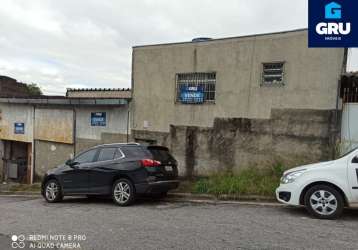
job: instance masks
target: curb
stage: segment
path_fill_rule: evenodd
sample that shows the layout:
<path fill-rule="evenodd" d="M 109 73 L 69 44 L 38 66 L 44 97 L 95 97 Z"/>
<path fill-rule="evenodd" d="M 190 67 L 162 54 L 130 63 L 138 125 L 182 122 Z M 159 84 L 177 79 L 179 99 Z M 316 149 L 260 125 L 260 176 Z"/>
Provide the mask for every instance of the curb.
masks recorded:
<path fill-rule="evenodd" d="M 220 195 L 218 196 L 206 194 L 202 194 L 182 193 L 168 193 L 168 197 L 179 198 L 183 198 L 199 200 L 205 200 L 226 201 L 248 201 L 255 202 L 253 201 L 260 202 L 266 202 L 277 203 L 277 200 L 273 197 L 268 196 L 250 195 L 242 195 L 238 196 L 234 195 Z"/>
<path fill-rule="evenodd" d="M 0 191 L 0 196 L 41 196 L 41 192 L 40 191 L 36 192 L 22 191 Z"/>
<path fill-rule="evenodd" d="M 168 193 L 168 197 L 163 200 L 165 201 L 182 202 L 187 202 L 203 204 L 209 204 L 216 205 L 220 204 L 243 205 L 270 206 L 274 206 L 276 207 L 280 206 L 284 206 L 284 204 L 278 203 L 273 197 L 261 196 L 252 195 L 252 196 L 247 195 L 243 196 L 222 195 L 218 196 L 203 194 L 181 193 Z M 0 191 L 0 196 L 5 197 L 5 196 L 10 197 L 41 197 L 40 192 L 13 191 Z"/>
<path fill-rule="evenodd" d="M 163 201 L 172 202 L 184 202 L 200 204 L 217 205 L 248 205 L 253 206 L 272 207 L 283 207 L 287 205 L 275 202 L 269 202 L 249 201 L 234 201 L 214 200 L 202 200 L 190 199 L 170 198 L 169 197 Z"/>
<path fill-rule="evenodd" d="M 220 205 L 225 205 L 223 204 L 232 205 L 244 205 L 277 207 L 282 207 L 287 205 L 279 203 L 276 199 L 272 197 L 252 195 L 251 196 L 247 195 L 236 196 L 230 195 L 223 195 L 217 196 L 206 194 L 179 193 L 168 193 L 166 200 L 176 202 L 188 202 L 201 204 Z"/>

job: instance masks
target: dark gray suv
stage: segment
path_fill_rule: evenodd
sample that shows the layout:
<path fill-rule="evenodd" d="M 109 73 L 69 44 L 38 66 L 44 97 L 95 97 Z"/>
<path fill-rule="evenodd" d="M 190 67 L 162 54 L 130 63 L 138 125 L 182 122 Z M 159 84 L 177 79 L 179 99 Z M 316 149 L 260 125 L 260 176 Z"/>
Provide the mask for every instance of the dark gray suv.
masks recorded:
<path fill-rule="evenodd" d="M 166 147 L 160 146 L 146 146 L 134 143 L 123 144 L 119 143 L 102 145 L 91 148 L 77 155 L 74 159 L 70 160 L 54 169 L 48 171 L 43 178 L 42 187 L 42 194 L 48 202 L 57 202 L 62 200 L 63 196 L 69 195 L 108 196 L 112 196 L 113 200 L 117 205 L 124 206 L 131 204 L 135 199 L 137 195 L 144 194 L 155 194 L 161 196 L 165 196 L 169 190 L 177 188 L 179 184 L 178 175 L 177 162 Z"/>

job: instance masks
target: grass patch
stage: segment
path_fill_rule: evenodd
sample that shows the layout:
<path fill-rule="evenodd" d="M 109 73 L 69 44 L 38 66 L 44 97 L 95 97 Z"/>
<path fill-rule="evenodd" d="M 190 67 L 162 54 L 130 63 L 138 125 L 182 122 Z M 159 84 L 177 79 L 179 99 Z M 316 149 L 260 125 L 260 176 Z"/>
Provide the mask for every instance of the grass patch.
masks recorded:
<path fill-rule="evenodd" d="M 229 173 L 219 174 L 212 175 L 206 178 L 202 178 L 197 181 L 193 186 L 193 192 L 203 194 L 212 194 L 217 196 L 225 194 L 226 195 L 233 195 L 237 196 L 244 195 L 251 195 L 274 196 L 275 190 L 279 184 L 282 174 L 284 170 L 282 165 L 276 165 L 270 169 L 260 170 L 255 168 L 242 170 L 239 174 L 235 175 Z"/>

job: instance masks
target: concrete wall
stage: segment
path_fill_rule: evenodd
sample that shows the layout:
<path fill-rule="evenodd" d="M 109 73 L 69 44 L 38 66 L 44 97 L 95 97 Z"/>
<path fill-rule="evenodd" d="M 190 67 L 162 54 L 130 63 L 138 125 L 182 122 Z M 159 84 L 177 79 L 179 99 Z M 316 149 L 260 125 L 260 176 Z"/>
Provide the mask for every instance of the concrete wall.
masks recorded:
<path fill-rule="evenodd" d="M 170 124 L 189 126 L 212 127 L 215 118 L 226 118 L 230 117 L 270 119 L 272 109 L 308 109 L 327 110 L 334 109 L 336 104 L 337 86 L 344 58 L 344 49 L 324 48 L 307 48 L 307 31 L 297 31 L 277 34 L 218 40 L 207 42 L 137 47 L 133 51 L 133 128 L 137 130 L 145 130 L 144 123 L 149 124 L 148 131 L 169 132 Z M 189 105 L 183 105 L 175 102 L 175 74 L 187 72 L 216 72 L 216 97 L 215 104 Z M 281 87 L 268 87 L 260 86 L 263 62 L 285 61 L 285 85 Z"/>
<path fill-rule="evenodd" d="M 70 144 L 61 143 L 36 140 L 35 143 L 35 180 L 39 180 L 46 172 L 48 170 L 55 167 L 60 164 L 62 164 L 73 156 L 74 152 L 74 147 Z"/>
<path fill-rule="evenodd" d="M 224 118 L 215 119 L 213 127 L 181 126 L 172 125 L 169 133 L 163 132 L 155 132 L 134 130 L 133 137 L 140 139 L 155 139 L 158 144 L 168 146 L 179 163 L 179 174 L 184 176 L 207 175 L 214 172 L 225 171 L 236 173 L 245 168 L 254 167 L 265 168 L 279 163 L 287 167 L 291 167 L 301 164 L 305 164 L 330 159 L 334 153 L 337 133 L 335 128 L 336 118 L 341 114 L 336 114 L 335 110 L 305 110 L 293 109 L 279 110 L 273 109 L 271 119 Z"/>
<path fill-rule="evenodd" d="M 346 59 L 344 49 L 308 48 L 306 30 L 291 32 L 217 40 L 197 43 L 184 43 L 134 47 L 133 52 L 133 110 L 133 136 L 137 141 L 153 140 L 158 144 L 168 146 L 180 163 L 180 174 L 188 176 L 209 174 L 218 171 L 226 171 L 237 172 L 244 168 L 253 166 L 267 167 L 280 162 L 288 167 L 332 158 L 336 151 L 340 124 L 340 111 L 336 111 L 338 81 Z M 216 72 L 216 102 L 193 105 L 176 103 L 176 73 Z M 262 63 L 284 61 L 284 86 L 262 86 Z"/>
<path fill-rule="evenodd" d="M 95 140 L 91 139 L 77 138 L 76 141 L 75 149 L 76 154 L 77 154 L 82 151 L 91 147 L 102 144 L 119 143 L 123 143 L 127 142 L 127 136 L 126 134 L 111 133 L 102 133 L 100 138 Z M 131 142 L 132 138 L 129 134 L 129 139 L 128 141 Z"/>
<path fill-rule="evenodd" d="M 16 104 L 16 105 L 12 104 L 0 103 L 1 118 L 0 121 L 0 139 L 19 141 L 26 142 L 32 142 L 33 138 L 33 107 L 29 105 Z M 25 127 L 25 134 L 15 134 L 14 131 L 15 127 L 14 126 L 15 123 L 24 123 Z"/>

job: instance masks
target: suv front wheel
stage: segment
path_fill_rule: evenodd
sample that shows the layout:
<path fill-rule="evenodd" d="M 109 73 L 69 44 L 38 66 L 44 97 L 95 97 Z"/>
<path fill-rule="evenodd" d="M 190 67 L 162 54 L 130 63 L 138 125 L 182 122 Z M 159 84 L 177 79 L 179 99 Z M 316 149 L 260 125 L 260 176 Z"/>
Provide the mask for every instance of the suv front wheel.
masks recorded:
<path fill-rule="evenodd" d="M 327 185 L 317 185 L 310 188 L 306 193 L 304 199 L 306 208 L 310 214 L 320 219 L 334 219 L 340 216 L 343 210 L 344 206 L 344 201 L 342 195 L 334 188 Z"/>
<path fill-rule="evenodd" d="M 135 197 L 135 193 L 133 185 L 130 180 L 124 179 L 119 179 L 114 182 L 112 190 L 112 198 L 115 203 L 120 206 L 127 206 L 131 204 L 134 201 Z"/>
<path fill-rule="evenodd" d="M 62 190 L 60 185 L 58 181 L 54 179 L 50 179 L 50 180 L 46 182 L 44 189 L 44 195 L 47 202 L 52 203 L 58 202 L 62 200 L 63 199 Z"/>

